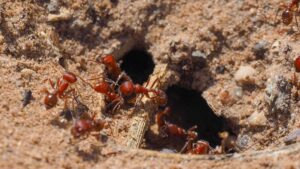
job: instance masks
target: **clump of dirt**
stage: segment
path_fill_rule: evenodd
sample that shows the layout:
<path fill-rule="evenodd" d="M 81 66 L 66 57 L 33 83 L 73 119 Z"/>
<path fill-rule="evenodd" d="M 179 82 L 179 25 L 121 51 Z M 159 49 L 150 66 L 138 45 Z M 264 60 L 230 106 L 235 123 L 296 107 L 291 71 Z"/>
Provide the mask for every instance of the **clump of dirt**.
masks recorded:
<path fill-rule="evenodd" d="M 73 168 L 120 167 L 131 168 L 140 167 L 181 168 L 198 166 L 222 168 L 237 167 L 299 167 L 298 159 L 300 155 L 299 134 L 300 118 L 299 114 L 298 81 L 299 74 L 293 67 L 294 58 L 299 55 L 298 33 L 296 23 L 286 26 L 274 18 L 279 5 L 279 0 L 263 1 L 237 0 L 219 1 L 188 1 L 184 0 L 174 1 L 169 0 L 147 1 L 64 1 L 53 0 L 23 1 L 1 2 L 0 9 L 0 138 L 0 168 Z M 153 142 L 155 131 L 154 115 L 159 110 L 157 105 L 146 99 L 142 99 L 141 106 L 122 108 L 114 114 L 105 113 L 104 96 L 93 91 L 85 82 L 78 80 L 76 88 L 80 94 L 80 101 L 89 108 L 88 112 L 109 122 L 110 128 L 104 130 L 97 136 L 88 135 L 85 139 L 74 139 L 70 132 L 73 123 L 64 118 L 64 104 L 62 100 L 53 108 L 46 111 L 43 101 L 45 96 L 44 87 L 51 91 L 51 87 L 47 82 L 47 78 L 55 81 L 60 78 L 64 71 L 70 71 L 85 79 L 91 79 L 105 74 L 104 66 L 93 61 L 106 54 L 113 54 L 120 62 L 121 66 L 136 82 L 141 84 L 150 78 L 149 83 L 158 78 L 160 82 L 155 86 L 167 92 L 169 97 L 169 105 L 173 110 L 168 120 L 187 129 L 193 125 L 198 125 L 199 138 L 210 142 L 213 147 L 223 143 L 219 133 L 226 130 L 234 140 L 235 154 L 210 156 L 205 155 L 191 156 L 175 154 L 172 149 L 179 150 L 186 140 L 180 140 L 173 147 L 171 139 L 159 139 Z M 128 141 L 134 136 L 135 120 L 142 122 L 137 133 L 141 135 L 140 143 L 129 145 L 140 146 L 155 150 L 169 149 L 168 154 L 146 150 L 137 150 L 128 148 Z M 33 94 L 29 103 L 24 104 L 24 92 Z M 148 131 L 145 137 L 142 133 Z M 278 161 L 279 156 L 284 160 Z M 89 82 L 94 84 L 97 80 Z"/>

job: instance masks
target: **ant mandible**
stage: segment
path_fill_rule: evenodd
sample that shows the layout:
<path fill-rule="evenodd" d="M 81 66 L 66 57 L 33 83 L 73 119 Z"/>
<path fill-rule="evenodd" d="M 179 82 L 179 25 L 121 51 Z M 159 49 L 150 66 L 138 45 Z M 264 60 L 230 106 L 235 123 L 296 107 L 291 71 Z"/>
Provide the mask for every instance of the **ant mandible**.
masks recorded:
<path fill-rule="evenodd" d="M 76 75 L 70 72 L 65 72 L 62 77 L 58 80 L 56 86 L 55 86 L 53 82 L 49 79 L 48 80 L 51 86 L 54 90 L 53 92 L 49 92 L 47 89 L 43 89 L 46 94 L 45 98 L 44 99 L 44 103 L 46 107 L 46 109 L 49 109 L 53 107 L 57 104 L 58 100 L 58 96 L 60 98 L 66 98 L 67 94 L 64 92 L 68 89 L 69 85 L 70 84 L 74 83 L 78 80 L 77 79 Z M 74 91 L 72 88 L 71 91 Z"/>
<path fill-rule="evenodd" d="M 294 15 L 295 17 L 295 18 L 297 26 L 298 26 L 297 17 L 298 12 L 299 14 L 298 7 L 299 9 L 299 4 L 300 0 L 292 0 L 292 2 L 287 5 L 282 4 L 279 8 L 284 9 L 281 16 L 282 21 L 285 25 L 289 25 L 293 20 Z M 278 10 L 277 15 L 279 11 L 280 10 Z"/>

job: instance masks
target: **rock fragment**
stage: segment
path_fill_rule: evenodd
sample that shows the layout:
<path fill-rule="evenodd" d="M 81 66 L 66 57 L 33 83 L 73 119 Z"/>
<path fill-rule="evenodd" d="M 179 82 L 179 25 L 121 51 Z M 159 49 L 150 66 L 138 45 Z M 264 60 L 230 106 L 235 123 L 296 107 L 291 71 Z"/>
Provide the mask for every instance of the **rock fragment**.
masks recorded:
<path fill-rule="evenodd" d="M 285 144 L 290 144 L 294 143 L 298 141 L 300 141 L 300 128 L 296 129 L 289 134 L 285 139 L 285 141 L 284 139 Z"/>
<path fill-rule="evenodd" d="M 73 15 L 72 12 L 71 12 L 68 10 L 63 8 L 62 7 L 59 13 L 60 14 L 49 14 L 47 18 L 47 21 L 50 22 L 64 21 L 69 20 L 71 19 Z"/>
<path fill-rule="evenodd" d="M 240 67 L 236 73 L 235 72 L 234 78 L 237 83 L 241 85 L 251 85 L 255 84 L 255 77 L 257 73 L 257 71 L 253 68 L 250 66 L 240 66 Z"/>
<path fill-rule="evenodd" d="M 247 120 L 249 124 L 249 125 L 254 126 L 265 126 L 267 123 L 267 119 L 264 114 L 265 113 L 261 113 L 256 111 L 253 113 L 252 113 L 250 117 L 249 116 Z"/>
<path fill-rule="evenodd" d="M 257 58 L 262 58 L 266 55 L 265 54 L 268 50 L 268 45 L 269 43 L 267 41 L 263 40 L 261 41 L 260 41 L 253 46 L 252 51 Z"/>
<path fill-rule="evenodd" d="M 265 92 L 265 99 L 269 107 L 269 111 L 267 115 L 272 114 L 285 115 L 289 115 L 290 104 L 291 96 L 291 92 L 292 86 L 284 77 L 280 75 L 276 75 L 276 76 L 267 80 L 267 86 Z"/>

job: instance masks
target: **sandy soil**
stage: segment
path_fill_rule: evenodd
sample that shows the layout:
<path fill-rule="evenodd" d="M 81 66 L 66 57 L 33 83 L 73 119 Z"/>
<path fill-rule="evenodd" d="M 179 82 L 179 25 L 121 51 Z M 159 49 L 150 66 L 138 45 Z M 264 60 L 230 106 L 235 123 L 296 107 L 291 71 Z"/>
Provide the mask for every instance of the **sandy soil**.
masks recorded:
<path fill-rule="evenodd" d="M 259 1 L 247 0 L 144 0 L 120 1 L 116 0 L 90 1 L 61 1 L 53 0 L 17 1 L 7 2 L 3 0 L 0 4 L 0 162 L 0 168 L 211 168 L 300 168 L 300 142 L 286 145 L 286 140 L 300 125 L 298 89 L 295 79 L 300 74 L 296 73 L 293 64 L 294 58 L 299 55 L 298 30 L 295 21 L 289 26 L 284 26 L 275 15 L 281 1 L 277 0 L 263 0 Z M 167 77 L 162 77 L 162 90 L 174 84 L 189 89 L 193 89 L 201 93 L 216 115 L 224 117 L 235 136 L 237 144 L 247 137 L 247 143 L 239 146 L 240 153 L 225 155 L 185 155 L 161 153 L 155 151 L 131 149 L 125 146 L 129 136 L 132 118 L 132 109 L 121 109 L 115 116 L 104 114 L 104 96 L 96 93 L 80 81 L 76 85 L 81 95 L 81 99 L 97 117 L 108 121 L 112 128 L 101 131 L 100 137 L 88 136 L 83 139 L 74 139 L 69 131 L 73 122 L 68 122 L 59 116 L 64 106 L 62 101 L 54 108 L 47 110 L 43 104 L 43 88 L 52 89 L 45 79 L 57 80 L 65 69 L 86 78 L 103 74 L 104 67 L 89 61 L 110 52 L 119 59 L 132 49 L 146 49 L 153 57 L 156 72 L 161 72 L 160 66 L 167 65 Z M 33 99 L 27 106 L 23 107 L 22 101 L 25 90 L 32 90 Z"/>

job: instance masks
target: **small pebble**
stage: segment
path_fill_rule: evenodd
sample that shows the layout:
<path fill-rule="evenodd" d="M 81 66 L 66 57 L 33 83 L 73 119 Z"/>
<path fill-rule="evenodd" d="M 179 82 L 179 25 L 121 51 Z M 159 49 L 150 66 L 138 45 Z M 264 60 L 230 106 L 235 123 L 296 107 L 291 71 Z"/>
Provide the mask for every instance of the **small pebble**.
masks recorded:
<path fill-rule="evenodd" d="M 71 121 L 73 119 L 73 115 L 71 114 L 73 114 L 72 110 L 68 109 L 64 109 L 64 110 L 60 112 L 60 116 L 61 116 L 68 121 Z"/>
<path fill-rule="evenodd" d="M 50 0 L 50 2 L 47 6 L 48 11 L 51 13 L 55 13 L 59 11 L 59 5 L 58 0 Z"/>
<path fill-rule="evenodd" d="M 215 70 L 217 72 L 215 73 L 222 74 L 225 72 L 226 68 L 224 65 L 218 65 Z"/>
<path fill-rule="evenodd" d="M 35 73 L 35 71 L 31 69 L 25 68 L 23 69 L 22 69 L 20 73 L 21 73 L 21 77 L 24 79 L 30 79 Z"/>
<path fill-rule="evenodd" d="M 59 14 L 49 14 L 47 18 L 47 21 L 50 22 L 64 21 L 69 20 L 73 17 L 73 14 L 69 11 L 66 9 L 61 9 Z"/>
<path fill-rule="evenodd" d="M 236 73 L 235 72 L 234 78 L 237 83 L 243 85 L 251 85 L 255 84 L 255 77 L 257 73 L 257 71 L 255 69 L 250 66 L 240 66 L 240 67 Z"/>
<path fill-rule="evenodd" d="M 243 94 L 243 89 L 241 87 L 237 87 L 233 89 L 233 95 L 236 100 L 238 100 L 238 99 L 242 98 Z"/>
<path fill-rule="evenodd" d="M 220 92 L 219 95 L 219 99 L 223 105 L 226 105 L 233 102 L 233 97 L 232 99 L 230 92 L 228 90 L 224 90 Z"/>
<path fill-rule="evenodd" d="M 207 58 L 206 54 L 200 51 L 195 51 L 193 52 L 192 53 L 192 57 L 196 57 L 200 58 L 207 59 Z"/>
<path fill-rule="evenodd" d="M 291 97 L 291 92 L 292 86 L 285 77 L 284 77 L 280 75 L 275 75 L 277 76 L 272 77 L 267 80 L 267 83 L 265 91 L 265 100 L 268 104 L 270 111 L 265 115 L 269 115 L 274 113 L 279 115 L 281 116 L 282 115 L 288 117 L 290 113 L 289 113 Z"/>
<path fill-rule="evenodd" d="M 261 41 L 260 41 L 254 45 L 254 48 L 253 46 L 252 50 L 254 54 L 257 58 L 263 58 L 265 54 L 268 50 L 268 45 L 269 43 L 267 41 L 263 40 Z"/>
<path fill-rule="evenodd" d="M 286 145 L 287 144 L 291 144 L 294 143 L 298 141 L 300 141 L 300 129 L 299 128 L 293 131 L 286 137 L 284 141 Z"/>
<path fill-rule="evenodd" d="M 176 153 L 176 150 L 165 148 L 164 148 L 160 150 L 160 152 L 167 153 Z"/>
<path fill-rule="evenodd" d="M 254 126 L 262 126 L 266 125 L 267 121 L 267 119 L 264 114 L 265 113 L 254 112 L 254 114 L 253 112 L 249 118 L 248 116 L 248 120 L 247 118 L 249 125 Z"/>
<path fill-rule="evenodd" d="M 236 145 L 239 149 L 243 150 L 249 147 L 250 141 L 251 143 L 251 138 L 247 135 L 239 135 L 236 141 Z"/>

